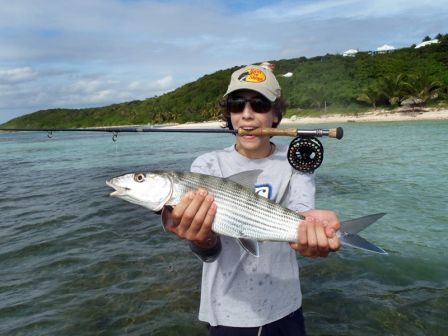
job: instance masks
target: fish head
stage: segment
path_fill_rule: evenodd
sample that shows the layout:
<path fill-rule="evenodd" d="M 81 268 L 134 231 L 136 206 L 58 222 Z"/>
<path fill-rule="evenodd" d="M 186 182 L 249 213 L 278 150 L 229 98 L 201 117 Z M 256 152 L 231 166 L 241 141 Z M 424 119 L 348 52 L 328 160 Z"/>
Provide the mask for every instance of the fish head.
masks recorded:
<path fill-rule="evenodd" d="M 166 175 L 153 173 L 138 172 L 140 173 L 131 173 L 116 177 L 106 182 L 107 185 L 115 189 L 110 195 L 147 208 L 156 212 L 161 210 L 171 197 L 173 190 L 173 185 L 170 178 Z"/>

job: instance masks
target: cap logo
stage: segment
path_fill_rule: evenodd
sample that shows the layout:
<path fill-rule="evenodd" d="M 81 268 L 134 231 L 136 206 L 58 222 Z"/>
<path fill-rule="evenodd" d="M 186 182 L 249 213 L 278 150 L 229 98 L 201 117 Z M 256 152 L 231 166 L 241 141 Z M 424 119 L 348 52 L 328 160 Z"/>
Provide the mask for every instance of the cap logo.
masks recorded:
<path fill-rule="evenodd" d="M 262 82 L 266 80 L 266 76 L 263 71 L 260 70 L 256 68 L 250 68 L 241 74 L 237 79 L 241 82 L 247 82 L 258 83 Z"/>

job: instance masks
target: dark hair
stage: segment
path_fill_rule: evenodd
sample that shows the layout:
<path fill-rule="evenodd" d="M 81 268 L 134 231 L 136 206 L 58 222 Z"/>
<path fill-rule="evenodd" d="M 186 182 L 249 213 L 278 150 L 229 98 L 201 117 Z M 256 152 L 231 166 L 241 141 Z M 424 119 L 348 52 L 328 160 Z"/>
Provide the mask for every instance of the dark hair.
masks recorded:
<path fill-rule="evenodd" d="M 273 106 L 273 110 L 274 116 L 278 118 L 278 122 L 273 123 L 272 127 L 275 128 L 279 125 L 282 119 L 283 115 L 286 111 L 288 104 L 286 100 L 282 95 L 274 101 Z M 231 122 L 231 117 L 230 112 L 227 108 L 227 100 L 230 95 L 226 96 L 219 102 L 220 116 L 221 120 L 225 121 L 225 127 L 233 131 L 233 126 Z"/>

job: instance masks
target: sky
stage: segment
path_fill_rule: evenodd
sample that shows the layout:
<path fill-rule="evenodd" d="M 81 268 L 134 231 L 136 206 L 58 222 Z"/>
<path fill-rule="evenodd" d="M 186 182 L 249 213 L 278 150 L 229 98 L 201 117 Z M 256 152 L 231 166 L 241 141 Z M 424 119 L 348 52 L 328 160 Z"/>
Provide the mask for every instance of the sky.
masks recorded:
<path fill-rule="evenodd" d="M 168 92 L 184 84 L 221 69 L 265 61 L 341 53 L 348 49 L 373 50 L 385 44 L 400 48 L 418 44 L 425 37 L 448 33 L 448 7 L 445 0 L 287 0 L 281 1 L 187 0 L 0 0 L 0 123 L 21 115 L 48 108 L 77 108 L 103 106 L 127 101 L 144 99 Z"/>

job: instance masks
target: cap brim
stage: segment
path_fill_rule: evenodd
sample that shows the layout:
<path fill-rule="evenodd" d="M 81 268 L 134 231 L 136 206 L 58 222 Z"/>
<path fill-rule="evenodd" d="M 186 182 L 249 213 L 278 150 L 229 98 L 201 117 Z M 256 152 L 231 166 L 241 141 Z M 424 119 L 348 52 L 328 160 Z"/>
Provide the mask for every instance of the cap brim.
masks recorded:
<path fill-rule="evenodd" d="M 244 83 L 243 85 L 234 86 L 230 89 L 228 89 L 224 96 L 225 97 L 232 93 L 236 91 L 243 90 L 247 90 L 254 91 L 259 93 L 268 99 L 269 101 L 274 102 L 277 98 L 277 96 L 271 92 L 262 88 L 255 86 L 248 85 L 248 83 Z"/>

